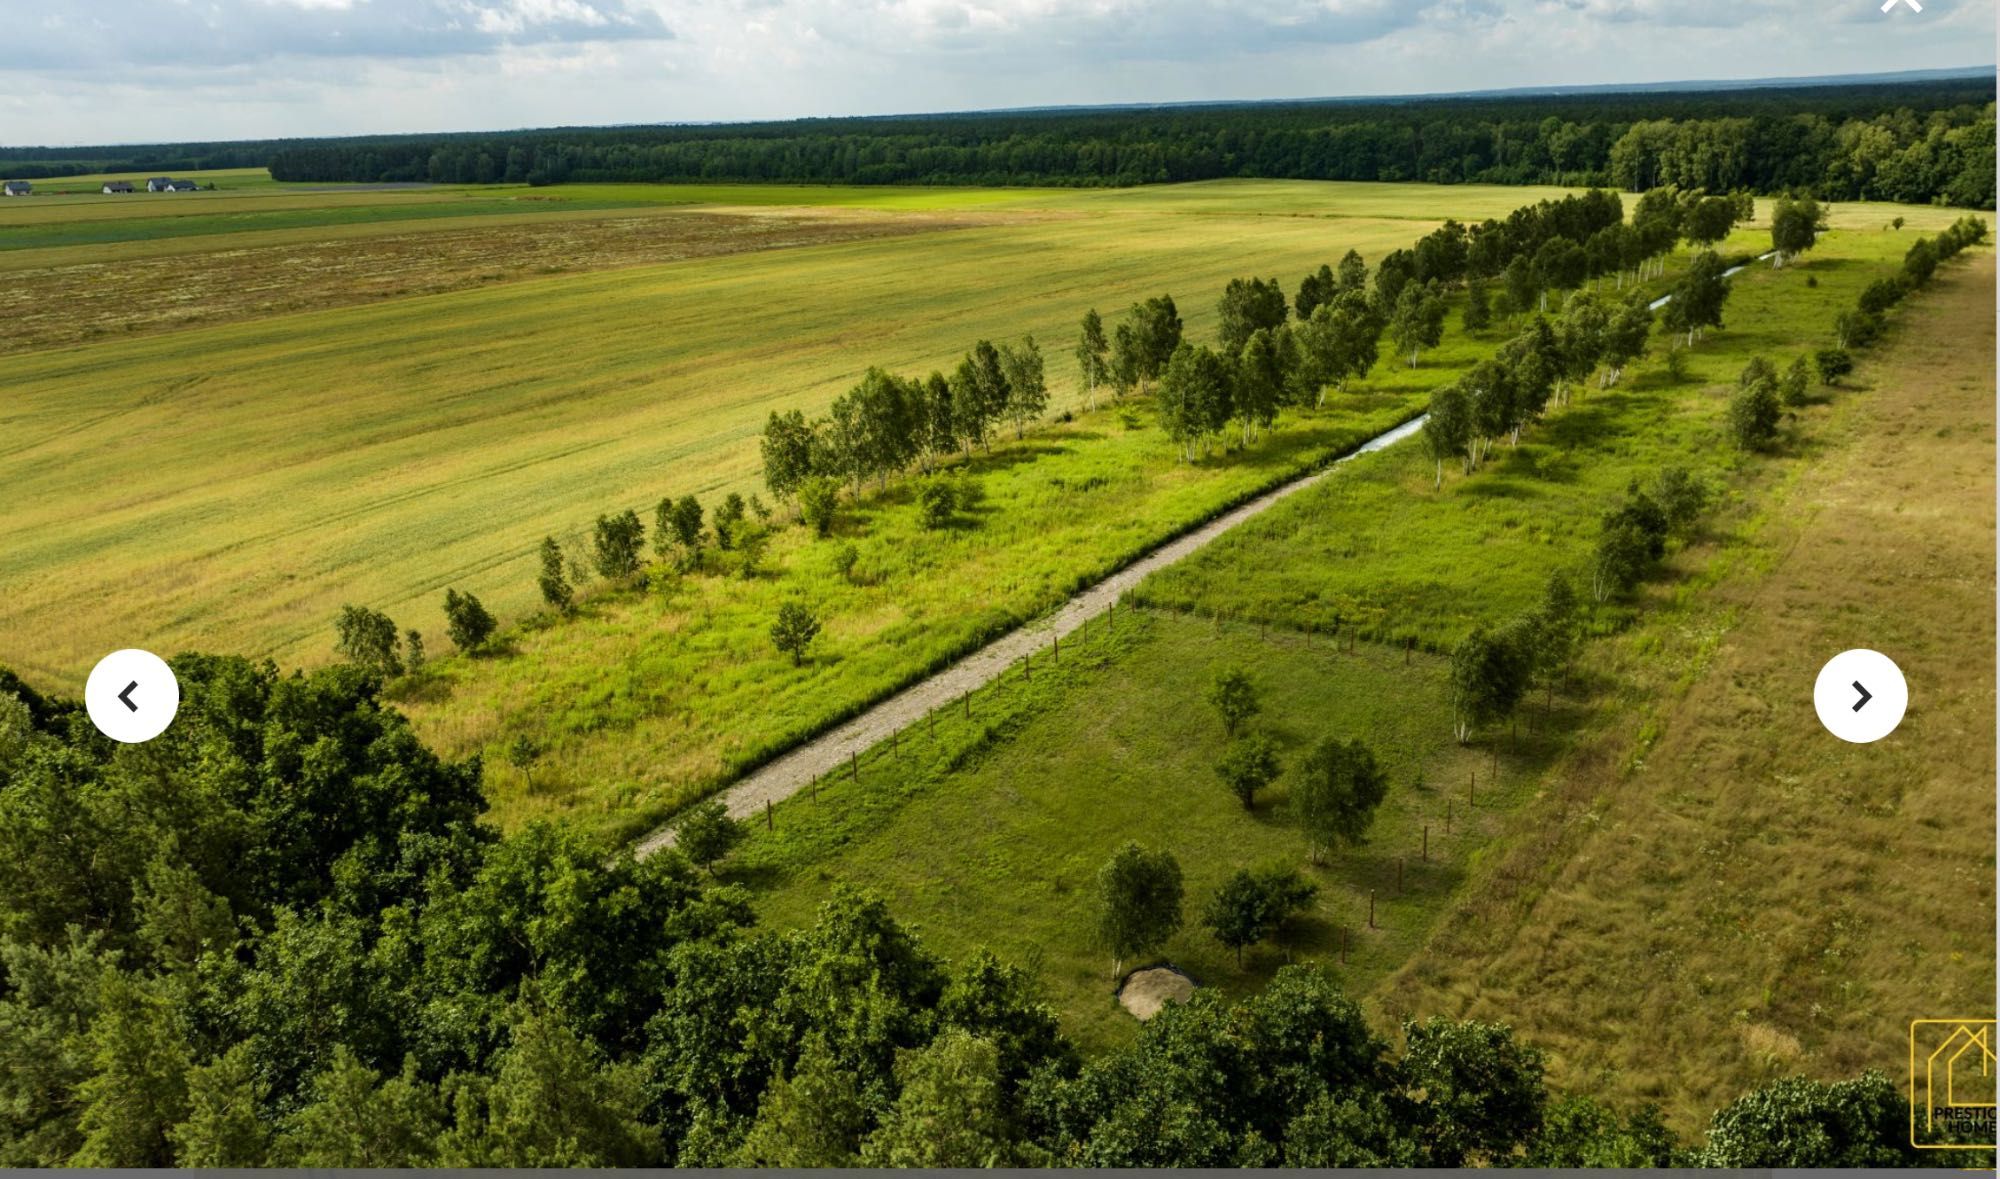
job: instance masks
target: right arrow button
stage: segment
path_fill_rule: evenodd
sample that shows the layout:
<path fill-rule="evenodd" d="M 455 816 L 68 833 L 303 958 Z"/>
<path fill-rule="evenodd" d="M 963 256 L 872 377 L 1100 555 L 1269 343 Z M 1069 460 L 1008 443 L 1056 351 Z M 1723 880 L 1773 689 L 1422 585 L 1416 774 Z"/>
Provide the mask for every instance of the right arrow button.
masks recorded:
<path fill-rule="evenodd" d="M 1823 727 L 1840 739 L 1857 744 L 1871 743 L 1887 736 L 1899 726 L 1908 705 L 1908 688 L 1901 670 L 1888 656 L 1870 649 L 1860 648 L 1842 652 L 1831 659 L 1820 670 L 1814 688 L 1814 707 Z"/>

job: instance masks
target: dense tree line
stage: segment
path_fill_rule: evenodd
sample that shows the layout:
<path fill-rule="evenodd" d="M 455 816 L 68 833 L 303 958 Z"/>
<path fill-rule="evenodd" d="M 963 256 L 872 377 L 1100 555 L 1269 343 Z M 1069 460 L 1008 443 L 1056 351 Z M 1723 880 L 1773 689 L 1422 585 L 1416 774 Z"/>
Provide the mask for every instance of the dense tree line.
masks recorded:
<path fill-rule="evenodd" d="M 1826 199 L 1875 199 L 1991 207 L 1994 199 L 1993 81 L 1979 79 L 1710 91 L 1243 104 L 1108 110 L 1021 112 L 725 125 L 553 130 L 316 141 L 279 146 L 267 159 L 275 177 L 286 180 L 559 183 L 570 181 L 712 181 L 895 184 L 1125 185 L 1231 177 L 1614 185 L 1634 191 L 1669 185 L 1718 191 L 1810 191 Z"/>
<path fill-rule="evenodd" d="M 514 1166 L 756 1163 L 785 1165 L 1188 1164 L 1580 1160 L 1795 1165 L 1905 1161 L 1903 1106 L 1887 1081 L 1781 1081 L 1719 1112 L 1703 1149 L 1685 1152 L 1646 1110 L 1627 1114 L 1547 1092 L 1540 1054 L 1500 1026 L 1433 1019 L 1410 1024 L 1392 1048 L 1321 970 L 1286 968 L 1261 995 L 1233 1005 L 1209 989 L 1151 1021 L 1130 1047 L 1087 1058 L 1070 1043 L 1024 973 L 985 954 L 947 963 L 869 899 L 837 891 L 810 926 L 786 934 L 756 929 L 745 896 L 672 850 L 642 862 L 541 825 L 502 839 L 482 822 L 481 764 L 439 760 L 379 698 L 379 677 L 351 665 L 292 675 L 242 660 L 185 654 L 174 661 L 184 698 L 175 725 L 149 746 L 122 748 L 97 735 L 75 704 L 8 690 L 0 703 L 0 1164 L 131 1166 Z"/>

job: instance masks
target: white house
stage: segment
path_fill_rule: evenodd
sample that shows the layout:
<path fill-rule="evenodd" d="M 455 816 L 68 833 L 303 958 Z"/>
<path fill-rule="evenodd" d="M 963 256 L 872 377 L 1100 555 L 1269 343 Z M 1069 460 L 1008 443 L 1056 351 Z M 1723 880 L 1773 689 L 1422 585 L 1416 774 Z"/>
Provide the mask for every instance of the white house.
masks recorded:
<path fill-rule="evenodd" d="M 149 179 L 146 183 L 146 190 L 151 193 L 171 191 L 174 181 L 167 177 L 156 177 Z"/>
<path fill-rule="evenodd" d="M 27 196 L 32 193 L 32 186 L 30 182 L 23 180 L 7 181 L 0 185 L 0 194 L 8 197 Z"/>
<path fill-rule="evenodd" d="M 133 183 L 127 181 L 106 181 L 101 188 L 102 194 L 112 194 L 131 193 L 135 191 Z"/>

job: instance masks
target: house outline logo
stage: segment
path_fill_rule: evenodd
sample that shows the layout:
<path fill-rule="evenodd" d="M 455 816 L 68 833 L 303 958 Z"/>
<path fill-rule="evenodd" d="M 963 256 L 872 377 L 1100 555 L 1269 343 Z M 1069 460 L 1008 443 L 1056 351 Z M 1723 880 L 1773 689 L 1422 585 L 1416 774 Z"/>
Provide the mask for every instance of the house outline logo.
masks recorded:
<path fill-rule="evenodd" d="M 1996 1078 L 2000 1078 L 2000 1057 L 1996 1057 L 1996 1021 L 1992 1019 L 1917 1019 L 1910 1023 L 1910 1143 L 1919 1149 L 1995 1148 Z M 1953 1140 L 1946 1132 L 1960 1128 L 1984 1127 L 1990 1136 L 1984 1141 Z"/>

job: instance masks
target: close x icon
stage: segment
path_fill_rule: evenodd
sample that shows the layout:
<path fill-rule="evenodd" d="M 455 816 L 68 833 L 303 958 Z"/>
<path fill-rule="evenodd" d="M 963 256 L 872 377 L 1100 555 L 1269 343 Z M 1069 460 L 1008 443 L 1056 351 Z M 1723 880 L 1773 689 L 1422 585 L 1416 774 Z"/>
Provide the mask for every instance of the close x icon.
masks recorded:
<path fill-rule="evenodd" d="M 1996 1069 L 1996 1022 L 1992 1019 L 1918 1019 L 1910 1024 L 1910 1142 L 1919 1149 L 1994 1147 L 2000 1136 L 1996 1134 L 1996 1079 L 2000 1079 L 2000 1069 Z"/>

